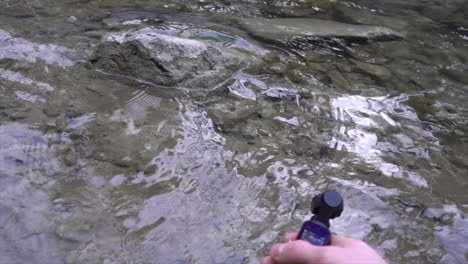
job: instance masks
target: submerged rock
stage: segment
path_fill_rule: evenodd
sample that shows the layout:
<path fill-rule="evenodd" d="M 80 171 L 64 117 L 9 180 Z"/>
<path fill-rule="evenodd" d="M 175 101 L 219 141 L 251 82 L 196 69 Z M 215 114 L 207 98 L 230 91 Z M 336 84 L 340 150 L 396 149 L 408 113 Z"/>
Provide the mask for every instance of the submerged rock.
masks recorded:
<path fill-rule="evenodd" d="M 270 98 L 277 99 L 285 99 L 290 100 L 298 103 L 299 105 L 299 99 L 301 98 L 300 93 L 296 91 L 291 89 L 283 88 L 278 88 L 274 87 L 276 88 L 270 88 L 263 92 L 261 93 L 264 95 Z"/>
<path fill-rule="evenodd" d="M 240 20 L 240 24 L 248 31 L 254 35 L 262 39 L 275 41 L 282 40 L 294 37 L 309 37 L 332 38 L 338 38 L 358 40 L 374 40 L 379 41 L 400 40 L 404 38 L 403 35 L 391 29 L 386 27 L 367 25 L 356 25 L 324 20 L 304 18 L 278 18 L 276 19 L 244 19 Z"/>
<path fill-rule="evenodd" d="M 237 126 L 242 123 L 250 117 L 254 115 L 258 109 L 258 105 L 254 102 L 250 100 L 243 100 L 241 101 L 233 101 L 219 102 L 209 106 L 207 111 L 211 117 L 215 126 L 223 131 L 232 131 Z"/>
<path fill-rule="evenodd" d="M 124 32 L 108 35 L 103 43 L 97 48 L 93 62 L 96 68 L 108 72 L 164 86 L 177 86 L 183 88 L 212 88 L 221 83 L 246 64 L 247 58 L 239 52 L 225 47 L 217 46 L 213 43 L 161 34 L 160 30 L 152 28 L 145 28 L 137 30 Z"/>
<path fill-rule="evenodd" d="M 364 72 L 371 75 L 376 76 L 383 79 L 389 79 L 392 77 L 392 73 L 386 67 L 374 64 L 364 62 L 352 59 L 351 60 L 356 66 L 358 68 Z"/>

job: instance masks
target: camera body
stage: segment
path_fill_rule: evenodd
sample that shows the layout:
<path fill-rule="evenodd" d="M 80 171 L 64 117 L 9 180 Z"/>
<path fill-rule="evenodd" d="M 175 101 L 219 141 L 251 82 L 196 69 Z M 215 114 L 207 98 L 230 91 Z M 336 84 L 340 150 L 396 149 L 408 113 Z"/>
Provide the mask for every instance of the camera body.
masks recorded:
<path fill-rule="evenodd" d="M 344 203 L 340 194 L 334 190 L 328 190 L 314 197 L 312 201 L 311 210 L 314 215 L 311 220 L 304 222 L 299 233 L 297 238 L 318 246 L 323 246 L 330 245 L 331 239 L 330 225 L 329 220 L 340 216 L 344 208 Z"/>
<path fill-rule="evenodd" d="M 329 228 L 317 221 L 310 220 L 305 222 L 304 223 L 298 235 L 298 239 L 300 239 L 308 242 L 314 245 L 321 246 L 329 245 L 330 244 L 331 234 Z"/>

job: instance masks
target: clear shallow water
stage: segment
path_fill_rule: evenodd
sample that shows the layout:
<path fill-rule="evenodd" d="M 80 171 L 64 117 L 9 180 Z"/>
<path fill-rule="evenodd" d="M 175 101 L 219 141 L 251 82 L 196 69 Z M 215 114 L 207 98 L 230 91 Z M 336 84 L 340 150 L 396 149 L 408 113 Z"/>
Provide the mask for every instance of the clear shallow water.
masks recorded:
<path fill-rule="evenodd" d="M 343 215 L 332 223 L 334 232 L 367 240 L 392 263 L 466 263 L 468 183 L 467 122 L 467 48 L 463 1 L 449 1 L 441 7 L 439 1 L 429 1 L 422 6 L 418 1 L 316 2 L 312 6 L 296 7 L 284 1 L 271 1 L 266 4 L 237 1 L 227 5 L 221 2 L 141 1 L 130 4 L 125 1 L 54 2 L 38 1 L 32 3 L 7 1 L 0 6 L 0 239 L 1 263 L 256 263 L 286 231 L 298 230 L 302 221 L 308 218 L 311 197 L 324 189 L 336 188 L 344 195 L 346 206 Z M 241 70 L 217 90 L 192 93 L 181 90 L 163 88 L 96 71 L 87 61 L 104 33 L 152 24 L 169 35 L 178 34 L 187 38 L 206 39 L 268 57 L 259 67 Z M 234 25 L 232 18 L 298 16 L 387 26 L 405 35 L 405 40 L 394 42 L 354 43 L 318 42 L 265 43 L 254 38 Z"/>

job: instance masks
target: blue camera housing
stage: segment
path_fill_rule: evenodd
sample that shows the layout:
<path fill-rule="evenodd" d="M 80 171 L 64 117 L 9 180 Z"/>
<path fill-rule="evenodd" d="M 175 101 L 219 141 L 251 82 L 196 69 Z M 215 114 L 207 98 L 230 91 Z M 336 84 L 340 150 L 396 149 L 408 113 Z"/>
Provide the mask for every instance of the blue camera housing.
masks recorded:
<path fill-rule="evenodd" d="M 331 234 L 328 228 L 324 225 L 317 221 L 310 220 L 305 222 L 304 223 L 298 235 L 298 239 L 306 241 L 314 245 L 321 246 L 325 246 L 330 244 L 331 238 Z"/>
<path fill-rule="evenodd" d="M 325 246 L 330 245 L 331 239 L 331 233 L 329 229 L 330 225 L 330 219 L 332 219 L 340 216 L 344 208 L 344 203 L 342 198 L 338 192 L 334 190 L 328 190 L 323 193 L 315 196 L 312 201 L 311 210 L 314 215 L 311 220 L 304 222 L 297 238 L 298 239 L 306 241 L 314 245 L 321 246 Z"/>

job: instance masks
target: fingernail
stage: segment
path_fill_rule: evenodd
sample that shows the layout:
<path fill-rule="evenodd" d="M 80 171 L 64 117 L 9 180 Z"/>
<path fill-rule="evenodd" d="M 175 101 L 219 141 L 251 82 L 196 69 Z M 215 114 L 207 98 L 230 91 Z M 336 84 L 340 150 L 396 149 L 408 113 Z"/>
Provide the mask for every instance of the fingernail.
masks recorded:
<path fill-rule="evenodd" d="M 272 256 L 274 259 L 278 259 L 284 249 L 284 248 L 286 244 L 280 244 L 276 246 L 273 249 Z"/>

